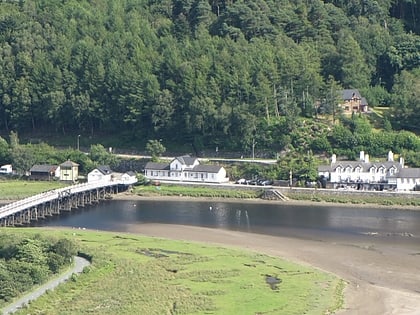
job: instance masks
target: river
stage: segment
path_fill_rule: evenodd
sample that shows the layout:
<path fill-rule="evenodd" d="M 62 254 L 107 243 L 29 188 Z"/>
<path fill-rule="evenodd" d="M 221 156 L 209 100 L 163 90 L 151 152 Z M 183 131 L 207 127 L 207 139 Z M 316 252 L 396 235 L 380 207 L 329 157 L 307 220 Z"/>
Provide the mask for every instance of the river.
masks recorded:
<path fill-rule="evenodd" d="M 138 200 L 134 201 L 118 200 L 110 200 L 88 207 L 74 210 L 70 213 L 65 213 L 59 216 L 37 222 L 36 226 L 65 226 L 69 227 L 126 232 L 133 224 L 140 225 L 150 223 L 188 225 L 255 233 L 276 236 L 284 236 L 307 239 L 334 240 L 346 239 L 350 238 L 361 241 L 374 238 L 378 242 L 392 242 L 396 245 L 403 245 L 409 247 L 420 245 L 420 211 L 383 208 L 350 207 L 333 205 L 294 205 L 277 203 L 261 202 L 190 201 L 180 200 Z"/>

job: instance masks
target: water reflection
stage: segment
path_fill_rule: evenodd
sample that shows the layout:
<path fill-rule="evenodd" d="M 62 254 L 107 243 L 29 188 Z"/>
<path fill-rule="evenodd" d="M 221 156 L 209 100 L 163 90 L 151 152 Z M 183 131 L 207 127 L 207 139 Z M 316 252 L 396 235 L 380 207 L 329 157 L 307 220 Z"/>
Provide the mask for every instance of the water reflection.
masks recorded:
<path fill-rule="evenodd" d="M 315 238 L 321 234 L 342 235 L 364 235 L 368 234 L 395 235 L 410 234 L 416 242 L 420 239 L 420 212 L 383 209 L 373 209 L 353 208 L 319 205 L 306 206 L 263 203 L 217 202 L 165 201 L 148 200 L 134 201 L 125 201 L 111 200 L 42 222 L 41 225 L 60 225 L 96 229 L 125 231 L 124 226 L 131 224 L 156 223 L 190 225 L 252 232 L 275 235 L 283 235 Z"/>

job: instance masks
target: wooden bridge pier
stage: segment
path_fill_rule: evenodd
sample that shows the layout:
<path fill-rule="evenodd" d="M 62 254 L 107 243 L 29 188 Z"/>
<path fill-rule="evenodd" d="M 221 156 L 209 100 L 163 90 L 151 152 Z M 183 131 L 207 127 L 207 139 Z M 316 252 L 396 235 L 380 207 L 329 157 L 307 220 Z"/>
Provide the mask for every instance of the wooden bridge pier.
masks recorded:
<path fill-rule="evenodd" d="M 34 221 L 55 215 L 59 215 L 62 212 L 69 212 L 73 209 L 100 202 L 102 200 L 109 199 L 112 194 L 116 194 L 126 189 L 128 185 L 117 183 L 105 183 L 102 185 L 83 184 L 71 186 L 44 193 L 21 200 L 9 205 L 0 207 L 0 227 L 5 227 L 21 225 L 27 225 Z"/>

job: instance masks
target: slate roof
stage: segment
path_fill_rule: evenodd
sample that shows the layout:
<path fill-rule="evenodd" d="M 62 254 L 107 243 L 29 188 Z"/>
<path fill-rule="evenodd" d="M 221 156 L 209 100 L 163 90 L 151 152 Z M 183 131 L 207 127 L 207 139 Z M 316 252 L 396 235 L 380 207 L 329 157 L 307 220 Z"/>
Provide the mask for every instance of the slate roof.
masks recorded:
<path fill-rule="evenodd" d="M 30 170 L 31 173 L 46 173 L 55 172 L 55 171 L 58 167 L 57 165 L 53 165 L 46 164 L 42 165 L 34 165 Z"/>
<path fill-rule="evenodd" d="M 401 170 L 402 168 L 401 164 L 400 164 L 396 162 L 389 161 L 383 162 L 369 162 L 369 163 L 358 161 L 338 161 L 335 163 L 331 163 L 330 169 L 331 171 L 335 171 L 339 166 L 343 168 L 345 168 L 349 166 L 354 169 L 359 166 L 360 167 L 362 172 L 367 172 L 373 167 L 374 167 L 378 168 L 383 167 L 387 170 L 388 170 L 394 166 L 397 170 Z"/>
<path fill-rule="evenodd" d="M 368 104 L 367 100 L 365 99 L 367 98 L 362 97 L 361 101 L 361 105 L 363 106 L 367 106 Z"/>
<path fill-rule="evenodd" d="M 192 170 L 192 171 L 199 172 L 216 173 L 220 172 L 221 166 L 213 165 L 196 165 Z"/>
<path fill-rule="evenodd" d="M 69 167 L 78 166 L 80 165 L 76 163 L 69 160 L 67 160 L 67 161 L 59 165 L 62 167 Z"/>
<path fill-rule="evenodd" d="M 399 178 L 420 178 L 420 168 L 405 168 L 401 169 L 398 175 Z"/>
<path fill-rule="evenodd" d="M 360 99 L 362 98 L 362 97 L 360 93 L 357 89 L 345 89 L 341 91 L 341 96 L 343 100 L 350 100 L 353 98 L 353 94 L 356 98 Z"/>
<path fill-rule="evenodd" d="M 203 165 L 199 164 L 191 168 L 185 169 L 186 171 L 201 172 L 214 173 L 218 173 L 222 167 L 221 166 L 213 165 Z M 154 170 L 170 170 L 170 164 L 162 163 L 148 162 L 145 167 L 145 169 Z M 182 158 L 186 158 L 182 156 L 180 161 L 178 157 L 177 159 L 181 162 L 183 161 L 187 163 L 192 163 L 197 159 L 195 158 L 187 157 L 186 161 Z M 190 165 L 192 164 L 187 164 Z M 177 170 L 172 170 L 175 171 Z"/>
<path fill-rule="evenodd" d="M 148 162 L 145 167 L 145 169 L 160 170 L 169 170 L 169 164 L 165 163 Z"/>
<path fill-rule="evenodd" d="M 193 165 L 197 159 L 197 158 L 192 157 L 187 155 L 184 156 L 176 157 L 176 161 L 177 160 L 184 165 Z"/>
<path fill-rule="evenodd" d="M 112 173 L 113 172 L 109 166 L 107 165 L 103 165 L 99 166 L 95 169 L 98 169 L 103 175 L 107 175 Z"/>

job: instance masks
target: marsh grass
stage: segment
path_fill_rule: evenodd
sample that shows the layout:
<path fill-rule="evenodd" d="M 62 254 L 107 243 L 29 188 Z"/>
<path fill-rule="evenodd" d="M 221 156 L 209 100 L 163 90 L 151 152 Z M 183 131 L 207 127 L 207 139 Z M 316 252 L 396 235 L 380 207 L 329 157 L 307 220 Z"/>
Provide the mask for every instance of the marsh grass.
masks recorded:
<path fill-rule="evenodd" d="M 83 252 L 93 256 L 92 263 L 82 274 L 31 303 L 29 309 L 20 311 L 15 314 L 193 314 L 328 314 L 342 306 L 343 282 L 332 275 L 304 266 L 297 265 L 280 259 L 252 252 L 195 243 L 176 241 L 119 233 L 73 230 L 3 229 L 0 233 L 47 233 L 76 240 Z M 267 274 L 282 280 L 273 291 L 266 282 Z"/>
<path fill-rule="evenodd" d="M 0 200 L 16 200 L 24 198 L 46 191 L 58 188 L 65 187 L 66 184 L 56 181 L 37 181 L 15 180 L 0 180 Z"/>

